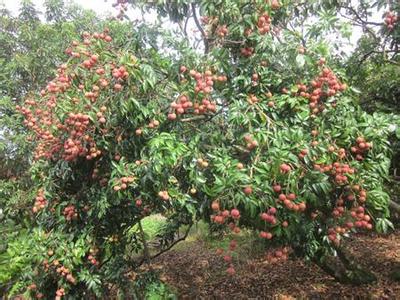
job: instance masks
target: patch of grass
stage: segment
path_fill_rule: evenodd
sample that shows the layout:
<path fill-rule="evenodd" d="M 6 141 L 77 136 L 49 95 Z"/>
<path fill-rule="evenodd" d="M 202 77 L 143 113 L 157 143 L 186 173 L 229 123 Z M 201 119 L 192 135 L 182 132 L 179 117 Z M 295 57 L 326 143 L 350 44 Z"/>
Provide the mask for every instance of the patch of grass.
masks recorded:
<path fill-rule="evenodd" d="M 178 299 L 175 292 L 172 287 L 164 283 L 160 282 L 154 282 L 146 287 L 146 292 L 145 299 L 152 300 L 165 300 L 169 299 L 173 300 Z"/>
<path fill-rule="evenodd" d="M 166 223 L 166 218 L 162 216 L 159 214 L 154 214 L 156 215 L 151 215 L 142 219 L 141 223 L 143 228 L 143 230 L 146 236 L 149 240 L 154 239 L 159 232 Z M 138 225 L 134 225 L 129 231 L 130 233 L 134 233 L 139 231 L 139 227 Z"/>
<path fill-rule="evenodd" d="M 259 256 L 265 252 L 265 241 L 261 240 L 254 232 L 247 230 L 242 230 L 239 234 L 223 233 L 219 236 L 213 235 L 210 231 L 209 225 L 203 221 L 199 221 L 192 227 L 186 240 L 176 245 L 174 249 L 177 251 L 186 249 L 190 247 L 192 243 L 199 241 L 203 242 L 208 250 L 215 251 L 219 248 L 228 249 L 230 241 L 234 239 L 237 241 L 237 249 L 236 254 L 243 259 L 252 258 Z"/>

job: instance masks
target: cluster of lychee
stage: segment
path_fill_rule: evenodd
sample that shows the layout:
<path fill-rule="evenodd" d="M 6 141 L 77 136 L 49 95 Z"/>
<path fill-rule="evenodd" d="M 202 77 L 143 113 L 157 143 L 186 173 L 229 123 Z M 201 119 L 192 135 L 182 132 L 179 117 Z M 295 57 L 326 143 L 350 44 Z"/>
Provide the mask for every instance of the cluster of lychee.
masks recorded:
<path fill-rule="evenodd" d="M 77 211 L 74 205 L 71 204 L 64 208 L 63 213 L 64 216 L 67 221 L 70 221 L 74 219 L 77 219 L 78 215 Z"/>
<path fill-rule="evenodd" d="M 116 185 L 114 185 L 113 190 L 115 191 L 126 190 L 129 186 L 130 184 L 134 182 L 134 177 L 130 176 L 125 177 L 125 176 L 118 180 Z"/>
<path fill-rule="evenodd" d="M 352 189 L 356 194 L 357 197 L 358 195 L 357 201 L 362 204 L 363 203 L 365 203 L 367 199 L 367 194 L 366 190 L 362 189 L 359 185 L 354 185 L 353 184 Z"/>
<path fill-rule="evenodd" d="M 395 27 L 396 23 L 398 20 L 399 19 L 395 12 L 389 11 L 387 12 L 386 12 L 384 16 L 385 16 L 384 20 L 385 24 L 388 28 L 390 30 L 391 30 Z"/>
<path fill-rule="evenodd" d="M 342 226 L 337 226 L 328 230 L 328 239 L 335 243 L 340 243 L 339 235 L 344 233 L 355 227 L 356 228 L 371 230 L 373 226 L 371 222 L 372 220 L 370 216 L 366 214 L 364 206 L 367 198 L 367 192 L 358 185 L 350 186 L 346 186 L 345 188 L 347 192 L 344 195 L 340 196 L 336 203 L 335 207 L 332 212 L 332 216 L 336 219 L 342 218 L 347 219 Z M 346 202 L 351 204 L 350 214 L 346 214 L 346 210 L 345 206 Z M 356 220 L 354 221 L 349 220 L 349 216 L 350 217 Z"/>
<path fill-rule="evenodd" d="M 170 104 L 171 111 L 168 115 L 168 119 L 171 120 L 175 120 L 177 117 L 177 115 L 181 115 L 188 112 L 193 106 L 193 102 L 189 100 L 188 96 L 184 95 L 182 95 L 178 97 L 178 99 Z"/>
<path fill-rule="evenodd" d="M 291 171 L 292 169 L 293 168 L 289 165 L 285 163 L 282 163 L 280 166 L 280 172 L 281 174 L 285 174 Z"/>
<path fill-rule="evenodd" d="M 288 247 L 281 247 L 283 248 L 273 250 L 268 253 L 267 253 L 265 261 L 271 263 L 275 263 L 281 261 L 287 260 L 290 250 Z"/>
<path fill-rule="evenodd" d="M 369 151 L 372 147 L 372 145 L 371 143 L 366 141 L 365 138 L 361 137 L 357 137 L 356 142 L 357 144 L 351 147 L 351 152 L 356 155 L 355 158 L 360 161 L 364 159 L 365 153 Z"/>
<path fill-rule="evenodd" d="M 252 47 L 243 47 L 245 48 L 241 48 L 240 51 L 241 55 L 243 55 L 245 57 L 249 57 L 253 55 L 254 53 L 254 48 Z"/>
<path fill-rule="evenodd" d="M 66 280 L 73 284 L 77 283 L 76 282 L 76 280 L 71 273 L 69 269 L 63 266 L 61 266 L 56 269 L 56 271 L 57 273 L 66 278 Z"/>
<path fill-rule="evenodd" d="M 88 142 L 89 140 L 89 147 L 90 145 L 89 151 L 86 156 L 86 160 L 91 160 L 101 155 L 101 150 L 97 149 L 96 146 L 95 142 L 90 138 L 87 137 L 89 136 L 85 136 L 85 138 Z"/>
<path fill-rule="evenodd" d="M 90 248 L 88 257 L 87 257 L 91 264 L 95 265 L 96 267 L 99 263 L 96 258 L 97 252 L 98 254 L 98 249 L 96 248 Z"/>
<path fill-rule="evenodd" d="M 261 35 L 263 35 L 269 32 L 270 32 L 271 20 L 270 15 L 269 17 L 268 13 L 265 13 L 258 17 L 257 26 L 258 30 Z"/>
<path fill-rule="evenodd" d="M 171 200 L 170 199 L 170 195 L 169 197 L 168 191 L 163 190 L 165 191 L 161 191 L 158 193 L 158 197 L 165 201 Z"/>
<path fill-rule="evenodd" d="M 297 198 L 295 194 L 294 193 L 290 193 L 287 195 L 286 195 L 282 193 L 278 195 L 278 202 L 280 202 L 288 209 L 296 212 L 300 211 L 301 212 L 305 211 L 307 206 L 305 202 L 300 202 L 298 203 L 294 202 Z"/>
<path fill-rule="evenodd" d="M 275 225 L 277 221 L 275 215 L 277 211 L 275 207 L 272 207 L 267 210 L 267 211 L 260 214 L 260 218 L 264 221 L 271 224 L 271 225 Z"/>
<path fill-rule="evenodd" d="M 29 128 L 34 132 L 35 136 L 38 140 L 38 143 L 34 153 L 34 159 L 37 160 L 42 157 L 49 158 L 55 153 L 59 152 L 62 147 L 60 144 L 59 139 L 52 134 L 49 130 L 39 125 L 43 124 L 46 126 L 53 124 L 53 118 L 49 111 L 38 108 L 34 111 L 27 106 L 35 107 L 38 103 L 34 100 L 28 100 L 24 102 L 26 106 L 22 106 L 17 105 L 16 110 L 22 114 L 25 119 L 22 123 Z M 45 107 L 52 107 L 56 104 L 53 95 L 47 103 Z M 31 136 L 29 140 L 32 140 Z"/>
<path fill-rule="evenodd" d="M 278 184 L 274 184 L 273 187 L 273 191 L 278 194 L 278 203 L 283 203 L 283 204 L 287 209 L 295 211 L 304 211 L 306 208 L 306 203 L 304 202 L 295 203 L 294 201 L 298 198 L 297 197 L 295 193 L 292 193 L 286 194 L 282 192 L 282 187 Z M 285 226 L 283 227 L 286 227 L 286 223 Z"/>
<path fill-rule="evenodd" d="M 57 288 L 55 300 L 61 300 L 62 297 L 65 296 L 65 289 L 63 288 L 59 288 L 58 290 Z"/>
<path fill-rule="evenodd" d="M 371 222 L 371 218 L 369 215 L 365 214 L 365 209 L 363 206 L 360 206 L 352 208 L 351 212 L 351 216 L 357 220 L 357 221 L 354 222 L 354 226 L 358 228 L 364 228 L 370 230 L 374 227 L 372 225 Z"/>
<path fill-rule="evenodd" d="M 97 54 L 94 54 L 92 55 L 87 59 L 83 61 L 81 65 L 85 68 L 88 69 L 90 69 L 95 66 L 98 61 L 99 57 Z"/>
<path fill-rule="evenodd" d="M 36 291 L 35 296 L 36 299 L 40 299 L 44 298 L 44 294 L 38 291 L 37 290 L 37 285 L 34 283 L 31 284 L 26 288 L 31 291 Z"/>
<path fill-rule="evenodd" d="M 208 161 L 202 158 L 198 158 L 196 161 L 198 166 L 201 168 L 207 168 L 209 165 Z"/>
<path fill-rule="evenodd" d="M 195 88 L 194 86 L 195 97 L 200 96 L 202 98 L 201 102 L 195 99 L 192 100 L 191 101 L 187 95 L 180 95 L 177 100 L 172 102 L 170 105 L 171 110 L 168 115 L 168 120 L 175 120 L 179 114 L 180 115 L 191 112 L 196 115 L 210 113 L 215 113 L 217 106 L 216 102 L 210 99 L 210 94 L 213 90 L 214 82 L 227 82 L 227 77 L 223 75 L 216 76 L 218 75 L 213 74 L 211 70 L 207 70 L 203 73 L 197 71 L 193 69 L 189 71 L 189 76 L 195 79 L 196 83 Z M 188 70 L 185 66 L 181 66 L 180 71 L 183 77 Z"/>
<path fill-rule="evenodd" d="M 276 212 L 276 208 L 272 207 L 266 212 L 260 214 L 260 218 L 264 221 L 273 225 L 277 224 L 276 223 L 276 218 L 275 216 Z M 268 239 L 268 240 L 272 239 L 273 235 L 271 232 L 264 231 L 260 231 L 259 236 L 264 239 Z"/>
<path fill-rule="evenodd" d="M 240 231 L 239 227 L 236 226 L 235 221 L 239 220 L 240 218 L 240 212 L 239 210 L 235 208 L 230 211 L 226 209 L 221 211 L 220 207 L 219 202 L 216 200 L 212 202 L 211 207 L 214 212 L 214 214 L 210 217 L 212 222 L 216 223 L 221 225 L 226 223 L 229 220 L 234 220 L 228 224 L 228 227 L 235 233 L 239 233 Z"/>
<path fill-rule="evenodd" d="M 44 190 L 40 188 L 35 199 L 35 202 L 33 207 L 32 210 L 35 213 L 42 209 L 44 209 L 47 204 L 47 201 L 44 194 Z"/>
<path fill-rule="evenodd" d="M 149 128 L 153 129 L 159 126 L 160 124 L 161 123 L 157 120 L 151 120 L 148 125 Z"/>
<path fill-rule="evenodd" d="M 258 142 L 256 141 L 252 135 L 248 134 L 244 136 L 244 139 L 246 143 L 246 147 L 248 150 L 252 150 L 256 148 L 258 146 Z"/>
<path fill-rule="evenodd" d="M 92 141 L 91 137 L 84 135 L 87 129 L 90 122 L 89 116 L 85 114 L 79 113 L 75 114 L 71 112 L 65 120 L 65 125 L 60 124 L 56 127 L 60 130 L 64 130 L 70 135 L 65 141 L 63 147 L 64 151 L 62 156 L 64 160 L 69 161 L 74 160 L 80 156 L 85 157 L 92 154 L 88 154 L 88 150 L 86 146 L 85 141 Z"/>
<path fill-rule="evenodd" d="M 128 72 L 124 66 L 119 66 L 121 67 L 117 67 L 113 68 L 112 72 L 112 76 L 117 80 L 117 82 L 120 82 L 127 79 L 129 77 L 129 73 Z M 118 83 L 116 83 L 114 86 L 114 90 L 118 91 L 122 89 L 122 86 Z"/>
<path fill-rule="evenodd" d="M 332 212 L 332 216 L 335 218 L 339 218 L 339 217 L 343 216 L 343 215 L 345 211 L 345 205 L 344 207 L 345 202 L 343 198 L 344 197 L 340 197 L 336 202 L 335 206 Z"/>
<path fill-rule="evenodd" d="M 247 97 L 247 99 L 248 103 L 252 105 L 258 103 L 259 101 L 259 100 L 255 95 L 251 94 Z"/>
<path fill-rule="evenodd" d="M 74 140 L 70 138 L 68 138 L 64 143 L 64 151 L 63 156 L 64 160 L 69 161 L 71 161 L 75 159 L 80 156 L 86 156 L 86 148 L 82 144 L 81 140 Z"/>
<path fill-rule="evenodd" d="M 211 204 L 211 209 L 215 212 L 211 216 L 211 221 L 220 225 L 224 224 L 228 222 L 228 226 L 231 231 L 236 234 L 240 233 L 240 229 L 237 225 L 237 221 L 241 218 L 240 211 L 236 208 L 234 208 L 229 211 L 228 209 L 222 210 L 218 200 L 214 200 Z M 229 264 L 229 265 L 226 271 L 228 275 L 234 275 L 236 272 L 234 267 L 232 263 L 232 256 L 229 252 L 231 252 L 235 250 L 237 246 L 237 240 L 231 240 L 229 244 L 228 252 L 223 257 L 224 261 Z M 224 250 L 221 248 L 217 250 L 217 254 L 220 255 L 224 254 Z"/>
<path fill-rule="evenodd" d="M 224 253 L 223 259 L 225 262 L 229 264 L 227 270 L 226 269 L 227 274 L 233 276 L 236 272 L 233 264 L 232 263 L 233 258 L 232 257 L 232 252 L 236 249 L 237 245 L 237 241 L 233 239 L 233 240 L 230 241 L 229 244 L 228 248 L 226 252 L 222 248 L 218 248 L 216 251 L 217 255 L 223 255 Z"/>
<path fill-rule="evenodd" d="M 347 87 L 347 85 L 343 83 L 342 84 L 330 68 L 325 67 L 322 71 L 317 78 L 311 81 L 311 89 L 310 93 L 307 92 L 308 88 L 302 84 L 299 85 L 300 95 L 308 99 L 310 103 L 309 102 L 309 106 L 311 111 L 314 115 L 320 112 L 324 109 L 324 105 L 321 103 L 323 99 L 333 96 L 340 92 L 344 91 Z"/>
<path fill-rule="evenodd" d="M 328 239 L 336 244 L 341 243 L 339 238 L 340 234 L 343 234 L 355 227 L 355 228 L 371 230 L 373 226 L 371 222 L 371 217 L 367 214 L 365 214 L 365 209 L 362 205 L 357 207 L 353 207 L 350 212 L 351 217 L 357 221 L 353 221 L 355 222 L 349 221 L 345 222 L 343 226 L 337 226 L 334 228 L 328 228 Z"/>
<path fill-rule="evenodd" d="M 333 167 L 331 171 L 331 174 L 335 176 L 334 179 L 337 184 L 346 184 L 348 181 L 348 177 L 344 174 L 353 174 L 355 173 L 355 169 L 346 164 L 339 162 L 334 162 L 333 165 Z"/>
<path fill-rule="evenodd" d="M 211 206 L 211 207 L 216 214 L 211 216 L 211 220 L 216 223 L 219 224 L 223 224 L 230 218 L 237 220 L 240 218 L 240 214 L 239 210 L 235 209 L 230 210 L 232 211 L 226 210 L 220 210 L 219 205 L 220 204 L 216 201 L 214 201 Z"/>
<path fill-rule="evenodd" d="M 357 171 L 355 169 L 351 167 L 347 164 L 340 162 L 334 162 L 333 164 L 329 164 L 325 165 L 321 164 L 314 164 L 314 169 L 321 172 L 330 172 L 334 177 L 335 182 L 340 185 L 342 185 L 348 183 L 348 174 L 353 174 Z"/>
<path fill-rule="evenodd" d="M 57 94 L 61 94 L 71 87 L 73 80 L 77 79 L 77 74 L 73 72 L 67 72 L 68 64 L 63 64 L 58 68 L 56 78 L 48 83 L 45 89 L 40 92 L 42 99 L 41 107 L 34 109 L 39 103 L 30 99 L 26 101 L 26 105 L 31 107 L 16 107 L 24 115 L 25 119 L 24 124 L 33 130 L 38 141 L 35 153 L 35 160 L 44 157 L 48 159 L 61 152 L 62 158 L 67 161 L 77 160 L 77 158 L 86 156 L 86 159 L 92 159 L 102 154 L 97 150 L 88 152 L 88 148 L 92 149 L 96 147 L 93 141 L 84 140 L 80 138 L 85 136 L 89 129 L 90 118 L 88 114 L 77 112 L 72 112 L 63 120 L 55 118 L 54 109 L 57 105 Z M 71 47 L 66 50 L 68 54 L 76 58 L 82 58 L 80 65 L 89 70 L 95 68 L 95 73 L 101 77 L 98 80 L 99 85 L 93 84 L 90 91 L 84 91 L 85 98 L 71 97 L 72 104 L 78 104 L 86 98 L 94 103 L 99 96 L 101 88 L 108 86 L 109 82 L 106 78 L 102 77 L 106 72 L 103 66 L 98 66 L 100 60 L 99 55 L 94 53 L 89 50 L 88 46 L 92 44 L 99 39 L 109 42 L 113 39 L 109 35 L 109 30 L 105 29 L 102 33 L 95 33 L 92 35 L 84 31 L 83 35 L 84 39 L 82 43 L 75 41 L 72 42 Z M 125 67 L 110 63 L 112 75 L 116 82 L 114 86 L 114 90 L 118 90 L 122 89 L 121 81 L 126 79 L 129 75 Z M 67 140 L 61 141 L 54 133 L 55 129 L 68 132 Z M 105 107 L 103 106 L 97 114 L 98 122 L 103 125 L 106 121 L 104 114 Z M 82 92 L 85 88 L 85 85 L 81 83 L 78 87 Z M 90 110 L 92 105 L 86 104 L 85 109 Z"/>
<path fill-rule="evenodd" d="M 112 38 L 109 34 L 109 30 L 110 29 L 106 28 L 100 33 L 95 33 L 91 34 L 87 32 L 83 32 L 82 37 L 83 35 L 84 41 L 83 39 L 83 44 L 87 46 L 93 43 L 97 40 L 103 40 L 106 42 L 111 42 Z M 74 41 L 71 43 L 71 47 L 67 48 L 64 52 L 69 55 L 77 58 L 81 57 L 81 52 L 80 54 L 79 49 L 75 49 L 75 52 L 73 48 L 77 48 L 80 44 L 78 41 Z"/>
<path fill-rule="evenodd" d="M 211 70 L 207 70 L 203 73 L 201 73 L 193 69 L 189 71 L 189 75 L 196 80 L 196 85 L 194 89 L 195 94 L 200 93 L 209 94 L 211 93 L 213 88 L 214 82 L 225 82 L 227 81 L 227 77 L 225 75 L 221 75 L 217 76 L 218 75 L 213 74 Z"/>
<path fill-rule="evenodd" d="M 216 32 L 217 35 L 222 38 L 228 35 L 228 30 L 227 25 L 221 25 L 217 27 Z"/>
<path fill-rule="evenodd" d="M 305 149 L 302 149 L 298 155 L 298 156 L 300 159 L 304 159 L 305 157 L 308 153 L 308 149 L 304 148 Z"/>

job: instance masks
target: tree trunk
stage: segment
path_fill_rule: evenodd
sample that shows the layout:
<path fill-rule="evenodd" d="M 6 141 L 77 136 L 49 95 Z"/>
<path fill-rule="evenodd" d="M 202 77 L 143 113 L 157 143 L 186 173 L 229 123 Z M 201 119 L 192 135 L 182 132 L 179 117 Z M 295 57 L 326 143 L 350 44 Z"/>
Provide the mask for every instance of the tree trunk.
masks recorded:
<path fill-rule="evenodd" d="M 397 264 L 394 268 L 390 274 L 390 277 L 392 280 L 400 282 L 400 265 Z"/>
<path fill-rule="evenodd" d="M 143 228 L 140 219 L 138 223 L 138 224 L 141 237 L 143 245 L 144 249 L 143 247 L 144 257 L 145 261 L 148 266 L 150 271 L 152 271 L 153 270 L 151 264 L 151 260 L 149 248 L 147 242 Z"/>
<path fill-rule="evenodd" d="M 400 204 L 399 204 L 396 202 L 392 200 L 390 200 L 389 203 L 389 208 L 394 211 L 398 214 L 400 214 Z"/>
<path fill-rule="evenodd" d="M 336 248 L 337 256 L 333 256 L 325 257 L 327 256 L 318 257 L 318 254 L 312 261 L 317 264 L 320 268 L 333 277 L 339 282 L 345 284 L 357 285 L 368 284 L 373 282 L 377 280 L 375 275 L 369 271 L 363 268 L 347 255 L 342 248 Z"/>

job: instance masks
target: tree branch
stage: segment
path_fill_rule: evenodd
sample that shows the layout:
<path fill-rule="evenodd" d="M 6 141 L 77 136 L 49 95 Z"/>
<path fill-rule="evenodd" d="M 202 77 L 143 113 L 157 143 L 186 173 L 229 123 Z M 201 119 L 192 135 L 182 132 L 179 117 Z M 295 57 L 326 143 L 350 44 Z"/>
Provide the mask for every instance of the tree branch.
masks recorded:
<path fill-rule="evenodd" d="M 184 32 L 186 39 L 188 37 L 187 30 L 188 20 L 190 19 L 190 15 L 189 14 L 186 18 L 184 26 Z"/>
<path fill-rule="evenodd" d="M 148 259 L 151 260 L 155 258 L 168 251 L 178 243 L 186 239 L 188 235 L 193 224 L 192 222 L 187 229 L 184 235 L 180 238 L 176 240 L 172 243 L 166 248 L 162 249 L 161 251 L 156 254 L 152 256 L 149 256 Z M 146 260 L 146 256 L 139 261 L 139 262 L 131 264 L 135 267 L 136 268 L 137 268 L 141 266 Z"/>
<path fill-rule="evenodd" d="M 397 203 L 392 200 L 390 200 L 389 203 L 389 208 L 393 210 L 397 213 L 400 214 L 400 204 Z"/>
<path fill-rule="evenodd" d="M 196 11 L 196 7 L 195 3 L 192 3 L 191 6 L 195 23 L 200 32 L 201 32 L 203 39 L 205 49 L 204 51 L 206 55 L 209 51 L 209 44 L 207 36 L 199 21 L 197 17 Z"/>
<path fill-rule="evenodd" d="M 201 115 L 199 116 L 195 116 L 187 118 L 181 119 L 180 122 L 189 122 L 198 120 L 202 120 L 206 118 L 206 116 L 205 115 Z"/>
<path fill-rule="evenodd" d="M 342 5 L 341 7 L 350 11 L 354 14 L 361 24 L 366 25 L 378 26 L 382 26 L 384 24 L 382 23 L 372 22 L 362 19 L 362 18 L 358 13 L 353 7 L 349 6 Z"/>
<path fill-rule="evenodd" d="M 363 55 L 358 64 L 358 67 L 373 54 L 379 54 L 390 53 L 394 53 L 397 51 L 393 50 L 380 51 L 374 50 L 372 50 L 368 52 Z"/>
<path fill-rule="evenodd" d="M 153 259 L 168 251 L 178 243 L 186 239 L 189 233 L 191 228 L 192 228 L 193 223 L 191 223 L 185 232 L 184 236 L 183 236 L 180 238 L 179 238 L 172 243 L 166 248 L 165 248 L 156 254 L 150 257 L 152 259 Z"/>
<path fill-rule="evenodd" d="M 148 245 L 146 240 L 144 231 L 140 220 L 138 223 L 138 225 L 142 241 L 144 248 L 144 262 L 145 260 L 147 264 L 151 269 L 151 259 L 149 250 Z"/>

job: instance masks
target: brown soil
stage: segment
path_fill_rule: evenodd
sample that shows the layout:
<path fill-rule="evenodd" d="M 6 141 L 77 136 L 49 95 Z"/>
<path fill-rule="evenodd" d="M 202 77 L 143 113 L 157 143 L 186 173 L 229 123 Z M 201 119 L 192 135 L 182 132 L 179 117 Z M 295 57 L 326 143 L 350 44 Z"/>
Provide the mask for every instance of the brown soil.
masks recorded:
<path fill-rule="evenodd" d="M 307 263 L 300 259 L 291 259 L 273 264 L 267 263 L 260 258 L 251 259 L 235 266 L 237 275 L 229 276 L 225 273 L 226 265 L 214 250 L 207 249 L 204 243 L 200 241 L 192 242 L 182 249 L 170 251 L 157 259 L 156 264 L 160 267 L 163 281 L 176 288 L 180 299 L 193 299 L 197 298 L 216 299 L 263 299 L 267 298 L 282 299 L 380 299 L 400 299 L 400 282 L 392 281 L 389 275 L 395 268 L 400 266 L 400 230 L 387 236 L 380 236 L 373 234 L 355 236 L 348 244 L 351 252 L 359 263 L 373 272 L 378 278 L 377 283 L 361 286 L 353 286 L 340 284 L 313 264 Z"/>

